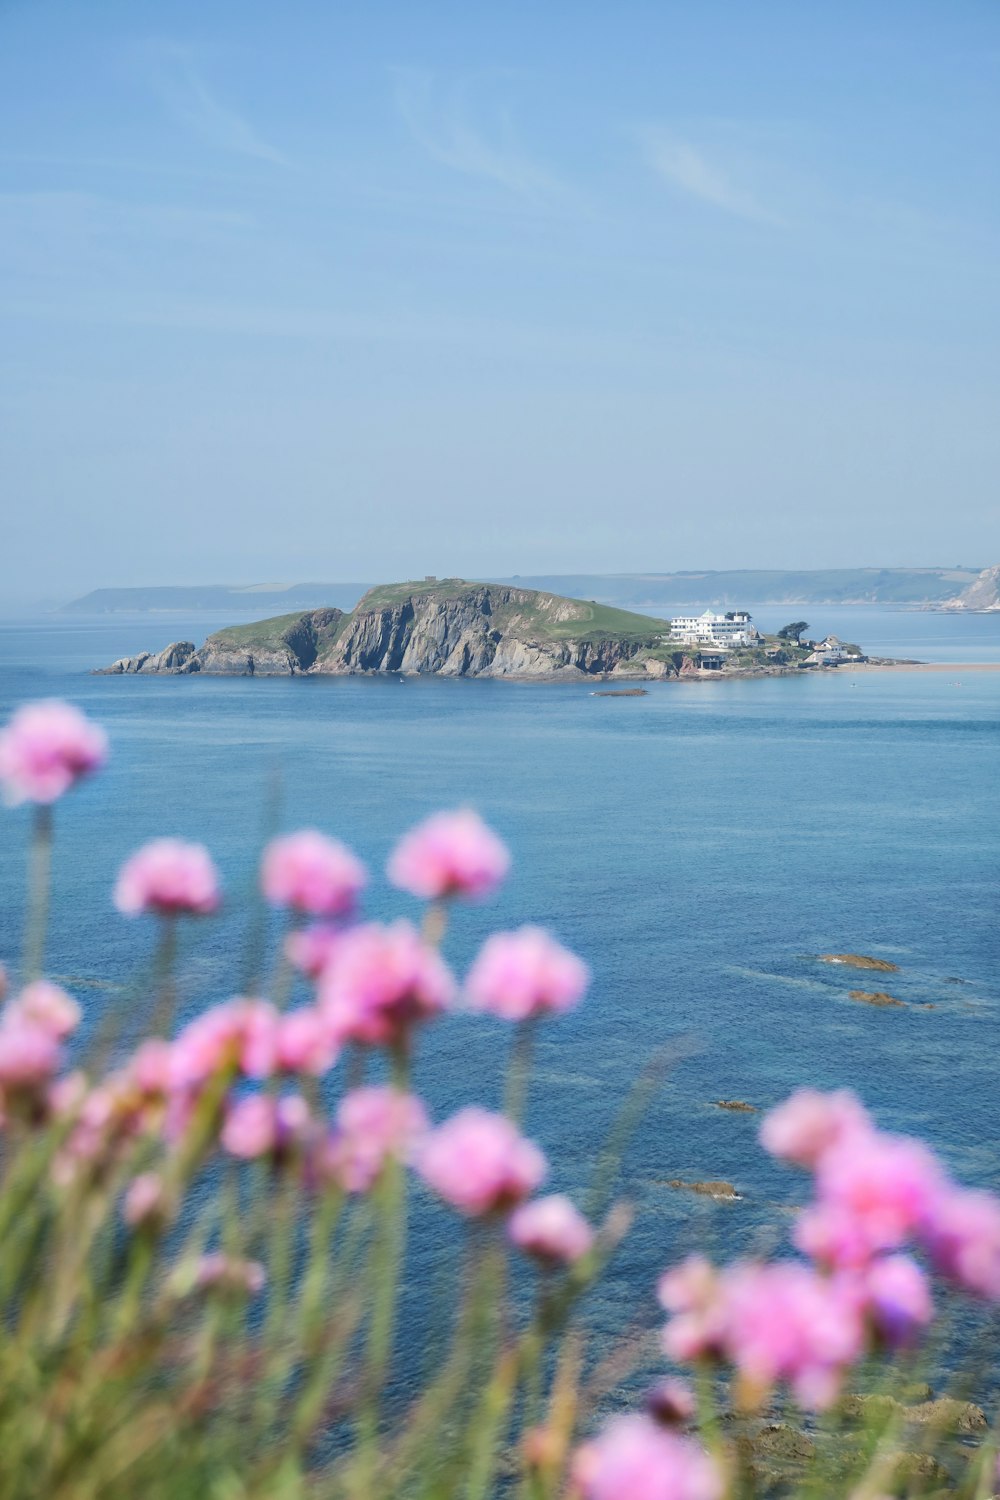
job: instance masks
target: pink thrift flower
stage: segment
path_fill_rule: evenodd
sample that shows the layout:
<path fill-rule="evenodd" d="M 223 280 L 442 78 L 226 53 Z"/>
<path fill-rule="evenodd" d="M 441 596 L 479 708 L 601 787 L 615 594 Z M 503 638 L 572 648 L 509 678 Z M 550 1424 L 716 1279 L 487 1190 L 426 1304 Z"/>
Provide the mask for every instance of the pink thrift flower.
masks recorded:
<path fill-rule="evenodd" d="M 934 1208 L 946 1187 L 942 1168 L 932 1152 L 919 1141 L 875 1132 L 848 1132 L 824 1152 L 818 1165 L 816 1182 L 818 1209 L 853 1226 L 871 1253 L 898 1248 L 932 1219 Z"/>
<path fill-rule="evenodd" d="M 413 1023 L 425 1020 L 444 1010 L 454 999 L 454 980 L 438 953 L 423 942 L 414 926 L 403 919 L 389 925 L 367 924 L 345 933 L 319 983 L 319 1004 L 333 1037 L 342 1043 L 348 1041 L 382 1045 L 399 1039 Z"/>
<path fill-rule="evenodd" d="M 308 1106 L 300 1095 L 289 1095 L 278 1098 L 263 1094 L 252 1094 L 237 1100 L 229 1109 L 221 1133 L 222 1146 L 232 1155 L 249 1161 L 266 1156 L 283 1160 L 303 1142 L 309 1122 Z"/>
<path fill-rule="evenodd" d="M 811 1169 L 816 1167 L 824 1153 L 846 1136 L 871 1132 L 873 1128 L 869 1115 L 854 1094 L 846 1090 L 826 1094 L 810 1089 L 800 1089 L 765 1116 L 760 1131 L 760 1142 L 771 1155 Z"/>
<path fill-rule="evenodd" d="M 544 1262 L 572 1264 L 588 1254 L 593 1245 L 594 1235 L 587 1221 L 567 1197 L 554 1194 L 521 1205 L 512 1215 L 508 1225 L 508 1236 L 518 1248 Z"/>
<path fill-rule="evenodd" d="M 195 1287 L 200 1290 L 213 1290 L 242 1293 L 254 1296 L 262 1291 L 267 1279 L 264 1267 L 258 1262 L 237 1257 L 228 1256 L 221 1252 L 214 1252 L 202 1256 L 195 1269 Z"/>
<path fill-rule="evenodd" d="M 75 1030 L 81 1019 L 81 1009 L 73 997 L 57 984 L 40 980 L 27 985 L 8 1006 L 4 1016 L 4 1024 L 12 1024 L 15 1020 L 36 1026 L 45 1031 L 57 1041 L 62 1041 Z"/>
<path fill-rule="evenodd" d="M 218 875 L 209 853 L 202 845 L 171 838 L 160 838 L 147 843 L 126 861 L 119 874 L 114 893 L 114 904 L 127 917 L 151 912 L 160 916 L 203 915 L 216 911 L 220 901 Z"/>
<path fill-rule="evenodd" d="M 317 1007 L 299 1007 L 278 1017 L 275 1040 L 276 1052 L 276 1065 L 279 1071 L 320 1076 L 331 1068 L 339 1053 L 339 1046 L 332 1036 L 330 1025 Z"/>
<path fill-rule="evenodd" d="M 60 1065 L 62 1054 L 58 1041 L 48 1029 L 26 1019 L 13 1018 L 0 1024 L 0 1086 L 6 1091 L 34 1090 L 50 1082 Z"/>
<path fill-rule="evenodd" d="M 904 1254 L 877 1258 L 864 1273 L 861 1294 L 876 1335 L 888 1347 L 895 1349 L 912 1343 L 921 1330 L 931 1323 L 934 1310 L 927 1278 L 914 1260 Z"/>
<path fill-rule="evenodd" d="M 17 711 L 0 736 L 0 779 L 8 805 L 16 805 L 27 801 L 43 804 L 54 803 L 80 779 L 100 768 L 107 759 L 107 738 L 103 731 L 70 704 L 57 700 L 46 700 L 29 704 Z"/>
<path fill-rule="evenodd" d="M 632 1414 L 613 1418 L 600 1434 L 576 1453 L 572 1475 L 585 1500 L 721 1500 L 725 1482 L 716 1462 L 692 1439 L 664 1429 L 647 1416 Z"/>
<path fill-rule="evenodd" d="M 497 888 L 508 872 L 511 858 L 504 844 L 472 810 L 436 813 L 406 834 L 397 845 L 388 863 L 387 874 L 392 884 L 425 901 L 452 897 L 476 898 L 487 895 Z"/>
<path fill-rule="evenodd" d="M 992 1301 L 1000 1301 L 1000 1199 L 987 1192 L 950 1187 L 936 1203 L 924 1231 L 924 1239 L 936 1269 L 970 1293 Z"/>
<path fill-rule="evenodd" d="M 737 1369 L 744 1394 L 754 1405 L 765 1397 L 778 1381 L 787 1381 L 800 1405 L 810 1409 L 825 1409 L 837 1398 L 844 1372 L 864 1352 L 865 1332 L 857 1301 L 850 1288 L 834 1278 L 825 1278 L 801 1263 L 788 1261 L 762 1265 L 734 1265 L 724 1275 L 725 1325 L 725 1352 Z"/>
<path fill-rule="evenodd" d="M 418 1168 L 425 1181 L 442 1199 L 466 1215 L 476 1216 L 512 1207 L 532 1193 L 545 1176 L 547 1165 L 541 1150 L 520 1135 L 510 1119 L 474 1106 L 460 1110 L 432 1133 L 418 1159 Z"/>
<path fill-rule="evenodd" d="M 352 912 L 367 878 L 364 866 L 345 845 L 314 830 L 304 830 L 272 840 L 265 851 L 261 871 L 261 886 L 266 899 L 271 905 L 291 909 L 301 914 L 317 917 L 343 916 Z"/>
<path fill-rule="evenodd" d="M 290 963 L 300 972 L 313 981 L 318 979 L 332 960 L 334 952 L 342 937 L 342 930 L 320 923 L 315 923 L 300 931 L 289 933 L 285 940 L 285 952 Z"/>
<path fill-rule="evenodd" d="M 165 1207 L 165 1192 L 163 1182 L 159 1175 L 153 1172 L 145 1172 L 134 1178 L 126 1191 L 123 1204 L 123 1215 L 129 1226 L 136 1227 L 154 1224 L 158 1219 L 162 1218 Z"/>
<path fill-rule="evenodd" d="M 173 1050 L 170 1044 L 160 1038 L 152 1038 L 140 1044 L 130 1061 L 127 1070 L 137 1089 L 145 1096 L 163 1097 L 169 1092 L 173 1081 Z"/>
<path fill-rule="evenodd" d="M 211 1008 L 190 1022 L 181 1032 L 171 1047 L 171 1086 L 176 1089 L 195 1088 L 225 1068 L 236 1068 L 249 1078 L 260 1079 L 269 1077 L 274 1070 L 277 1051 L 278 1014 L 267 1001 L 238 998 Z"/>
<path fill-rule="evenodd" d="M 426 1111 L 419 1099 L 388 1086 L 371 1086 L 356 1089 L 346 1095 L 337 1109 L 336 1127 L 321 1153 L 320 1168 L 323 1174 L 349 1192 L 362 1194 L 371 1188 L 389 1156 L 406 1163 L 413 1159 L 428 1131 Z"/>
<path fill-rule="evenodd" d="M 693 1392 L 688 1384 L 676 1378 L 668 1377 L 659 1382 L 647 1394 L 645 1400 L 646 1412 L 660 1425 L 670 1427 L 681 1427 L 692 1421 L 696 1414 L 696 1400 Z"/>
<path fill-rule="evenodd" d="M 582 998 L 589 980 L 588 970 L 581 960 L 554 940 L 543 928 L 525 925 L 517 931 L 495 934 L 486 940 L 467 978 L 466 991 L 471 1008 L 513 1021 L 521 1021 L 544 1012 L 563 1012 L 572 1009 Z"/>
<path fill-rule="evenodd" d="M 718 1357 L 722 1351 L 726 1329 L 726 1312 L 721 1277 L 705 1256 L 692 1255 L 676 1267 L 664 1273 L 658 1282 L 657 1293 L 661 1305 L 673 1315 L 663 1331 L 663 1347 L 669 1357 L 683 1363 L 707 1357 Z"/>

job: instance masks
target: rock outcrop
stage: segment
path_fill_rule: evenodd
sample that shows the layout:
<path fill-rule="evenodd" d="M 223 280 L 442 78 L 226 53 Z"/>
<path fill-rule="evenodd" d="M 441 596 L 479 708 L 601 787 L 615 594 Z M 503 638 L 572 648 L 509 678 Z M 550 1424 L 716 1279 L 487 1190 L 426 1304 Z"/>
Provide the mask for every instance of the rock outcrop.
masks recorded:
<path fill-rule="evenodd" d="M 349 616 L 336 609 L 310 611 L 215 633 L 197 651 L 191 642 L 177 643 L 155 656 L 148 653 L 114 662 L 107 672 L 197 672 L 230 675 L 365 674 L 431 674 L 454 677 L 626 677 L 631 680 L 675 676 L 678 668 L 668 654 L 658 653 L 663 622 L 579 601 L 506 586 L 465 584 L 456 580 L 437 585 L 397 585 L 371 590 Z"/>

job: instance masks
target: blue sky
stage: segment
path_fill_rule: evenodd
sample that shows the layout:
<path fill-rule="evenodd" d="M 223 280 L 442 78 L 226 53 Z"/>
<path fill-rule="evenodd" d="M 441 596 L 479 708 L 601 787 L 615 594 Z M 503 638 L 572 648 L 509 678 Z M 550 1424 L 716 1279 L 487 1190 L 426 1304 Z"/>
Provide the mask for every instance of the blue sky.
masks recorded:
<path fill-rule="evenodd" d="M 994 1 L 818 3 L 729 0 L 494 5 L 231 0 L 0 0 L 0 478 L 8 503 L 0 598 L 55 596 L 113 584 L 724 567 L 987 563 L 999 560 L 1000 9 Z"/>

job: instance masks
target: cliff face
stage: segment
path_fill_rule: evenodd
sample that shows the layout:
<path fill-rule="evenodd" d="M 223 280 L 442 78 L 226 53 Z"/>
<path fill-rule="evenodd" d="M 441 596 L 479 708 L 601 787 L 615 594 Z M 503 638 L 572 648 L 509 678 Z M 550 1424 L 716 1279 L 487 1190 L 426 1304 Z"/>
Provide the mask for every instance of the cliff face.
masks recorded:
<path fill-rule="evenodd" d="M 310 670 L 315 662 L 321 643 L 334 634 L 345 616 L 338 609 L 322 609 L 266 622 L 257 627 L 238 627 L 211 635 L 199 650 L 190 642 L 174 643 L 158 654 L 142 653 L 138 656 L 121 658 L 104 671 L 110 674 L 131 673 L 206 673 L 214 675 L 296 675 Z"/>
<path fill-rule="evenodd" d="M 940 606 L 945 609 L 980 611 L 991 611 L 1000 610 L 1000 566 L 993 566 L 983 570 L 971 585 L 967 588 L 954 600 Z"/>
<path fill-rule="evenodd" d="M 115 662 L 109 672 L 205 672 L 217 674 L 266 675 L 379 673 L 506 677 L 637 675 L 668 676 L 677 670 L 671 663 L 645 657 L 657 641 L 656 621 L 586 603 L 506 586 L 447 583 L 439 587 L 395 586 L 369 591 L 349 617 L 334 609 L 314 612 L 216 633 L 197 651 L 191 643 L 178 643 L 156 656 L 148 654 Z"/>

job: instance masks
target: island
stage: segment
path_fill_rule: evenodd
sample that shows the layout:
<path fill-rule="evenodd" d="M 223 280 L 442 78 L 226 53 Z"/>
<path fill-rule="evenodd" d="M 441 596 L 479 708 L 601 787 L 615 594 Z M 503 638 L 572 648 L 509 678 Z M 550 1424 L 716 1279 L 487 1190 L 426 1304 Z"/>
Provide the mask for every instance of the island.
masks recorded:
<path fill-rule="evenodd" d="M 760 635 L 745 611 L 668 620 L 639 614 L 590 601 L 509 585 L 429 578 L 423 581 L 380 585 L 367 591 L 352 611 L 331 607 L 310 609 L 216 631 L 199 648 L 191 641 L 175 641 L 159 652 L 121 658 L 100 671 L 108 674 L 323 675 L 384 674 L 503 678 L 589 678 L 623 680 L 633 684 L 651 679 L 779 673 L 834 666 L 844 660 L 864 661 L 858 647 L 846 647 L 832 637 L 822 642 L 800 640 L 806 624 L 798 621 L 777 636 Z"/>

